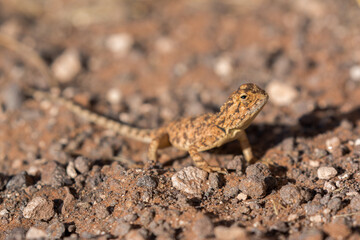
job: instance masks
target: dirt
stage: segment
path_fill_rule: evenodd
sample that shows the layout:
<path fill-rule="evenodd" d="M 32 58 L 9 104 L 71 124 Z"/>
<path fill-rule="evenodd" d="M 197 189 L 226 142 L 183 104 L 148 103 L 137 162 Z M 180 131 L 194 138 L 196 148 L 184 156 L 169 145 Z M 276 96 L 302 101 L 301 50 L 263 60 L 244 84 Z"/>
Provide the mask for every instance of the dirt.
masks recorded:
<path fill-rule="evenodd" d="M 172 148 L 161 151 L 159 164 L 153 170 L 141 167 L 146 160 L 147 145 L 118 136 L 75 116 L 59 104 L 26 97 L 21 90 L 23 85 L 48 86 L 48 80 L 11 51 L 0 47 L 0 239 L 44 238 L 151 239 L 360 239 L 360 160 L 360 50 L 359 7 L 356 1 L 317 0 L 271 1 L 260 0 L 250 1 L 111 1 L 60 0 L 12 1 L 0 0 L 0 32 L 16 39 L 37 51 L 58 77 L 65 96 L 98 113 L 141 127 L 154 128 L 178 118 L 217 110 L 230 94 L 243 83 L 252 82 L 267 90 L 271 99 L 246 132 L 259 163 L 246 168 L 239 144 L 234 142 L 202 154 L 208 162 L 228 168 L 230 174 L 205 173 L 195 167 L 187 153 Z"/>

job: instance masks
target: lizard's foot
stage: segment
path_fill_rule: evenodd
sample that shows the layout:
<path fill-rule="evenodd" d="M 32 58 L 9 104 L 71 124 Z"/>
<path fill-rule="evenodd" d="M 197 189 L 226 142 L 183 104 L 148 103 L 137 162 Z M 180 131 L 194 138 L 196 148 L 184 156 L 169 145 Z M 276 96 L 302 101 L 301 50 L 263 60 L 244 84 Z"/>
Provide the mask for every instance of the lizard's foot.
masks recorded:
<path fill-rule="evenodd" d="M 200 168 L 209 173 L 214 172 L 220 173 L 223 174 L 228 174 L 228 171 L 224 168 L 223 168 L 216 166 L 212 166 L 206 165 L 208 166 L 204 166 Z"/>

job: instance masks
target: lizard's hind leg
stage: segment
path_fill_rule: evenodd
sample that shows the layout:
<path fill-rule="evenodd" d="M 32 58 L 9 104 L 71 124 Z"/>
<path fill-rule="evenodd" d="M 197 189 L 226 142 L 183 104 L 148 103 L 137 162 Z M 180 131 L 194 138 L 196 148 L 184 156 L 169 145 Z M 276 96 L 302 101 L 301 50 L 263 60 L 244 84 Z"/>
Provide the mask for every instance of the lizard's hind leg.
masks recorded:
<path fill-rule="evenodd" d="M 169 135 L 166 133 L 165 133 L 154 138 L 150 143 L 148 151 L 148 157 L 147 168 L 152 168 L 156 163 L 158 159 L 157 149 L 162 149 L 171 146 L 171 144 L 169 140 Z"/>
<path fill-rule="evenodd" d="M 196 166 L 197 167 L 207 172 L 217 172 L 225 174 L 227 174 L 227 173 L 226 169 L 216 166 L 211 166 L 206 162 L 198 151 L 196 147 L 192 146 L 193 147 L 190 147 L 188 151 L 190 156 L 194 162 Z"/>

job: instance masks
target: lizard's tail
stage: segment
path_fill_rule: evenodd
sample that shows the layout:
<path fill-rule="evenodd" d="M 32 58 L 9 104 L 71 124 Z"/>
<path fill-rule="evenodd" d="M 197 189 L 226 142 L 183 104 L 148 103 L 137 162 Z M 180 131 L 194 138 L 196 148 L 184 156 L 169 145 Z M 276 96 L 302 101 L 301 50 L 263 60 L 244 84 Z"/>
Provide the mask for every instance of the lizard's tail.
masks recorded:
<path fill-rule="evenodd" d="M 161 129 L 142 129 L 130 126 L 126 124 L 110 119 L 99 114 L 93 112 L 77 104 L 72 101 L 65 98 L 49 92 L 26 87 L 24 90 L 25 92 L 36 99 L 47 99 L 61 104 L 65 106 L 68 110 L 81 117 L 87 120 L 105 128 L 112 130 L 117 133 L 123 136 L 143 142 L 150 143 L 152 139 L 156 136 L 158 131 L 161 131 Z"/>

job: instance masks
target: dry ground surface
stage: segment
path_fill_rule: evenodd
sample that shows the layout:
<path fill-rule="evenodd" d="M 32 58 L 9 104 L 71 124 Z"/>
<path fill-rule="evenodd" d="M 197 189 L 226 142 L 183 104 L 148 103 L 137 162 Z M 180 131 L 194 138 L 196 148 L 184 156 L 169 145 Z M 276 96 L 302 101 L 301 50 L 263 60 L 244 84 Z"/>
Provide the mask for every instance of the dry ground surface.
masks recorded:
<path fill-rule="evenodd" d="M 208 174 L 196 168 L 187 153 L 172 148 L 162 150 L 158 166 L 153 169 L 140 168 L 146 160 L 147 145 L 124 138 L 75 116 L 59 104 L 24 96 L 21 85 L 48 86 L 48 80 L 35 69 L 22 61 L 18 54 L 0 47 L 0 239 L 44 238 L 153 239 L 360 239 L 360 99 L 360 8 L 355 1 L 320 0 L 188 1 L 139 1 L 33 0 L 0 0 L 0 33 L 13 37 L 38 52 L 58 78 L 65 96 L 90 109 L 115 119 L 140 127 L 155 128 L 174 119 L 217 110 L 230 93 L 246 82 L 254 82 L 268 91 L 271 99 L 247 131 L 259 163 L 246 168 L 238 142 L 231 143 L 203 154 L 207 161 L 228 168 L 229 174 Z"/>

